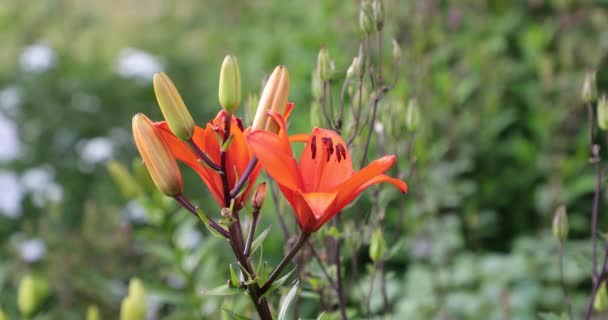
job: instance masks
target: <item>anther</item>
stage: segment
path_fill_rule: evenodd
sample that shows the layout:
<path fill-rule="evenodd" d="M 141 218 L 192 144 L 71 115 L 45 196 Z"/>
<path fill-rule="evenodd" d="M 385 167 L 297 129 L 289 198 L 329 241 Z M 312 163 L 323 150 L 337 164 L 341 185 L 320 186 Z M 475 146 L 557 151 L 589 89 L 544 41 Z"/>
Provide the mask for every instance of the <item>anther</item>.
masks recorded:
<path fill-rule="evenodd" d="M 315 159 L 316 155 L 316 150 L 317 152 L 316 145 L 316 136 L 313 136 L 311 141 L 311 145 L 312 159 Z"/>

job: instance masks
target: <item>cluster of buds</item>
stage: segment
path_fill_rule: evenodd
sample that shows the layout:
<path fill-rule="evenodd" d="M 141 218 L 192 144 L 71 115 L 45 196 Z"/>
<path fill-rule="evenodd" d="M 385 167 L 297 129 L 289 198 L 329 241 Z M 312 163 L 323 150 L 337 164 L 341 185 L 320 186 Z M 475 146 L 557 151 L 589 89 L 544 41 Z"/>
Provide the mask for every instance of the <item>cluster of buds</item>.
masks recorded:
<path fill-rule="evenodd" d="M 375 31 L 381 31 L 384 26 L 384 19 L 385 13 L 383 0 L 362 0 L 359 15 L 359 24 L 362 31 L 366 34 L 370 34 Z"/>

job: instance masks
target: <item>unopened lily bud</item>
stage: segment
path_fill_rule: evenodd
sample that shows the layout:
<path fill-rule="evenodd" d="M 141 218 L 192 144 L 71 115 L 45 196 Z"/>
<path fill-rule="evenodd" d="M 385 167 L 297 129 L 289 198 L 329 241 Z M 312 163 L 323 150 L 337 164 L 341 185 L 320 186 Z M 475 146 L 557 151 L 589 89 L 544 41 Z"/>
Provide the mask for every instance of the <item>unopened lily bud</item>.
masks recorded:
<path fill-rule="evenodd" d="M 564 205 L 560 205 L 557 209 L 554 215 L 553 222 L 553 227 L 552 229 L 554 237 L 560 242 L 566 241 L 568 234 L 569 227 L 568 220 L 566 208 Z"/>
<path fill-rule="evenodd" d="M 18 290 L 17 304 L 21 315 L 27 318 L 31 317 L 42 305 L 48 296 L 49 290 L 48 285 L 45 279 L 31 275 L 27 275 L 21 279 Z"/>
<path fill-rule="evenodd" d="M 383 234 L 381 229 L 375 229 L 372 235 L 369 251 L 370 257 L 372 261 L 376 262 L 382 259 L 384 255 L 386 248 L 386 243 L 384 239 Z"/>
<path fill-rule="evenodd" d="M 607 310 L 608 308 L 608 292 L 606 288 L 606 281 L 602 282 L 596 294 L 593 305 L 595 310 L 598 312 L 602 312 Z"/>
<path fill-rule="evenodd" d="M 590 103 L 594 101 L 597 97 L 596 76 L 596 71 L 587 71 L 584 78 L 581 93 L 581 98 L 584 103 Z"/>
<path fill-rule="evenodd" d="M 144 320 L 146 316 L 147 306 L 146 292 L 142 282 L 136 278 L 130 279 L 128 296 L 124 298 L 121 305 L 120 316 L 120 320 Z"/>
<path fill-rule="evenodd" d="M 141 190 L 139 186 L 135 181 L 133 175 L 129 172 L 127 168 L 119 162 L 115 160 L 110 160 L 107 165 L 107 169 L 114 182 L 118 187 L 123 195 L 127 198 L 133 198 L 141 194 Z"/>
<path fill-rule="evenodd" d="M 237 58 L 232 55 L 225 56 L 221 69 L 219 83 L 219 99 L 221 107 L 229 113 L 233 113 L 239 106 L 241 101 L 241 79 L 239 66 Z"/>
<path fill-rule="evenodd" d="M 311 103 L 310 110 L 310 119 L 311 127 L 320 127 L 322 126 L 322 122 L 321 113 L 322 113 L 320 104 L 318 101 L 314 101 Z"/>
<path fill-rule="evenodd" d="M 374 16 L 373 11 L 372 4 L 370 0 L 362 0 L 359 15 L 359 24 L 362 31 L 366 34 L 370 34 L 374 29 Z"/>
<path fill-rule="evenodd" d="M 155 94 L 162 113 L 172 133 L 177 137 L 183 140 L 189 140 L 193 135 L 195 127 L 194 121 L 183 101 L 177 89 L 169 77 L 163 72 L 154 74 L 153 81 Z"/>
<path fill-rule="evenodd" d="M 315 99 L 316 100 L 320 100 L 322 97 L 322 84 L 321 79 L 319 73 L 318 67 L 313 70 L 311 80 L 312 95 Z"/>
<path fill-rule="evenodd" d="M 393 51 L 392 49 L 393 58 L 397 64 L 400 61 L 402 52 L 401 53 L 401 48 L 398 42 L 394 39 L 392 41 Z"/>
<path fill-rule="evenodd" d="M 101 320 L 99 308 L 97 306 L 93 305 L 92 305 L 87 308 L 86 319 L 87 320 Z"/>
<path fill-rule="evenodd" d="M 348 69 L 346 74 L 347 78 L 359 77 L 361 73 L 362 69 L 362 65 L 361 61 L 358 57 L 354 57 L 352 62 Z"/>
<path fill-rule="evenodd" d="M 319 50 L 318 56 L 317 65 L 319 76 L 322 81 L 328 81 L 332 79 L 333 73 L 333 69 L 335 69 L 335 66 L 332 67 L 332 62 L 329 55 L 327 48 L 323 47 Z"/>
<path fill-rule="evenodd" d="M 277 133 L 279 128 L 273 119 L 272 120 L 266 112 L 271 111 L 281 114 L 284 114 L 287 106 L 290 84 L 288 69 L 282 65 L 275 68 L 273 72 L 270 76 L 265 86 L 261 96 L 252 126 L 252 131 L 262 129 Z"/>
<path fill-rule="evenodd" d="M 373 11 L 373 15 L 376 28 L 377 31 L 381 31 L 383 29 L 384 23 L 384 7 L 383 0 L 373 0 L 372 7 Z"/>
<path fill-rule="evenodd" d="M 264 202 L 266 195 L 267 190 L 267 186 L 266 182 L 261 182 L 263 183 L 258 184 L 251 200 L 252 207 L 257 209 L 261 208 Z"/>
<path fill-rule="evenodd" d="M 597 108 L 597 115 L 598 127 L 603 130 L 608 130 L 608 101 L 607 96 L 603 95 L 598 99 Z"/>
<path fill-rule="evenodd" d="M 410 131 L 414 131 L 418 128 L 420 120 L 420 113 L 419 106 L 417 100 L 418 99 L 412 98 L 409 102 L 407 107 L 406 114 L 406 128 Z"/>
<path fill-rule="evenodd" d="M 183 183 L 182 176 L 176 161 L 165 142 L 157 131 L 148 117 L 141 113 L 134 115 L 132 120 L 133 134 L 137 148 L 157 188 L 164 194 L 168 196 L 177 196 L 183 192 Z"/>

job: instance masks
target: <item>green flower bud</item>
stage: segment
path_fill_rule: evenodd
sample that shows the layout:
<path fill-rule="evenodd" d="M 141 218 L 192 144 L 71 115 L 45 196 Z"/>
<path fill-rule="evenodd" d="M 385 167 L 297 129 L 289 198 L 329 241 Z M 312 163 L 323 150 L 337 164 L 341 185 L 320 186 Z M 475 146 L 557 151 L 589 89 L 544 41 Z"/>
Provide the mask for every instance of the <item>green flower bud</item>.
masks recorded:
<path fill-rule="evenodd" d="M 144 320 L 146 316 L 147 307 L 146 292 L 142 282 L 137 278 L 131 278 L 129 285 L 129 291 L 127 297 L 122 301 L 120 313 L 120 320 Z"/>
<path fill-rule="evenodd" d="M 397 41 L 394 38 L 392 41 L 393 51 L 392 49 L 393 59 L 394 59 L 396 64 L 398 64 L 401 58 L 401 54 L 402 54 L 401 48 Z"/>
<path fill-rule="evenodd" d="M 598 99 L 597 106 L 597 115 L 598 127 L 603 130 L 608 130 L 608 100 L 605 95 L 603 95 Z"/>
<path fill-rule="evenodd" d="M 154 74 L 153 81 L 155 94 L 162 113 L 172 133 L 177 137 L 183 140 L 189 140 L 193 135 L 195 127 L 194 121 L 183 101 L 177 89 L 169 77 L 163 72 Z"/>
<path fill-rule="evenodd" d="M 409 102 L 407 107 L 406 114 L 406 128 L 410 131 L 414 131 L 418 128 L 420 120 L 420 112 L 418 103 L 416 98 L 412 98 Z"/>
<path fill-rule="evenodd" d="M 284 114 L 287 106 L 290 85 L 289 72 L 285 66 L 277 66 L 269 78 L 265 86 L 261 96 L 252 126 L 252 131 L 262 129 L 272 132 L 278 132 L 278 126 L 273 119 L 270 118 L 267 113 L 269 110 L 280 114 Z"/>
<path fill-rule="evenodd" d="M 372 7 L 373 11 L 373 15 L 376 28 L 377 31 L 381 31 L 383 29 L 384 23 L 384 15 L 385 17 L 383 0 L 373 0 Z"/>
<path fill-rule="evenodd" d="M 28 274 L 21 279 L 18 290 L 17 302 L 20 313 L 27 318 L 32 316 L 42 305 L 49 293 L 48 285 L 45 279 Z"/>
<path fill-rule="evenodd" d="M 594 101 L 597 97 L 596 76 L 596 71 L 587 71 L 585 75 L 581 92 L 581 98 L 584 103 L 590 103 Z"/>
<path fill-rule="evenodd" d="M 92 305 L 87 308 L 86 316 L 86 320 L 99 320 L 101 319 L 100 314 L 100 312 L 97 306 L 93 305 Z"/>
<path fill-rule="evenodd" d="M 175 158 L 164 140 L 156 130 L 149 118 L 140 112 L 134 116 L 132 120 L 133 135 L 138 150 L 155 184 L 160 191 L 167 196 L 176 196 L 183 193 L 183 182 L 181 173 Z"/>
<path fill-rule="evenodd" d="M 221 107 L 229 113 L 233 113 L 239 106 L 241 101 L 241 79 L 239 66 L 237 58 L 232 55 L 227 55 L 224 60 L 221 68 L 219 82 L 219 99 Z"/>
<path fill-rule="evenodd" d="M 595 297 L 593 305 L 595 310 L 598 312 L 602 312 L 607 310 L 608 308 L 608 293 L 606 287 L 606 281 L 602 282 Z"/>
<path fill-rule="evenodd" d="M 310 122 L 312 127 L 322 127 L 321 109 L 321 105 L 318 101 L 314 101 L 311 103 L 310 112 Z"/>
<path fill-rule="evenodd" d="M 372 235 L 369 251 L 370 258 L 375 262 L 381 260 L 384 256 L 386 248 L 386 243 L 383 237 L 382 229 L 375 229 Z"/>
<path fill-rule="evenodd" d="M 312 95 L 315 100 L 320 100 L 322 97 L 322 84 L 321 79 L 319 73 L 318 67 L 313 70 L 311 80 Z"/>
<path fill-rule="evenodd" d="M 110 160 L 107 165 L 107 169 L 114 182 L 118 187 L 123 195 L 128 199 L 136 197 L 141 194 L 141 190 L 138 184 L 136 183 L 134 178 L 131 174 L 126 167 L 119 162 L 115 160 Z"/>
<path fill-rule="evenodd" d="M 335 66 L 333 66 L 333 63 L 330 58 L 327 48 L 322 47 L 318 54 L 317 66 L 319 74 L 319 78 L 323 81 L 327 81 L 331 80 Z"/>
<path fill-rule="evenodd" d="M 359 57 L 354 57 L 352 62 L 348 69 L 346 74 L 347 78 L 350 78 L 359 77 L 361 73 L 362 69 L 362 65 L 361 61 Z"/>
<path fill-rule="evenodd" d="M 568 234 L 568 229 L 569 229 L 567 213 L 565 205 L 560 205 L 555 212 L 553 220 L 553 227 L 552 229 L 554 237 L 560 242 L 566 241 Z"/>
<path fill-rule="evenodd" d="M 362 0 L 359 15 L 359 24 L 362 31 L 366 34 L 370 34 L 374 29 L 374 16 L 373 11 L 372 4 L 370 0 Z"/>

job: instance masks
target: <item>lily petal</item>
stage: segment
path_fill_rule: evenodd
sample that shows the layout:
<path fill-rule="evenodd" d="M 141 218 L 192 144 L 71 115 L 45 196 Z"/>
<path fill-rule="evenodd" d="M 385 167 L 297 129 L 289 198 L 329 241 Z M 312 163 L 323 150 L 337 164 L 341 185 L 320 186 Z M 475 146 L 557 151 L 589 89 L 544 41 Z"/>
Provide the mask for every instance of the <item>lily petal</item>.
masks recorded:
<path fill-rule="evenodd" d="M 316 219 L 320 219 L 326 213 L 328 209 L 334 202 L 337 196 L 337 192 L 320 192 L 302 193 L 300 190 L 300 194 L 305 201 L 314 215 Z"/>

